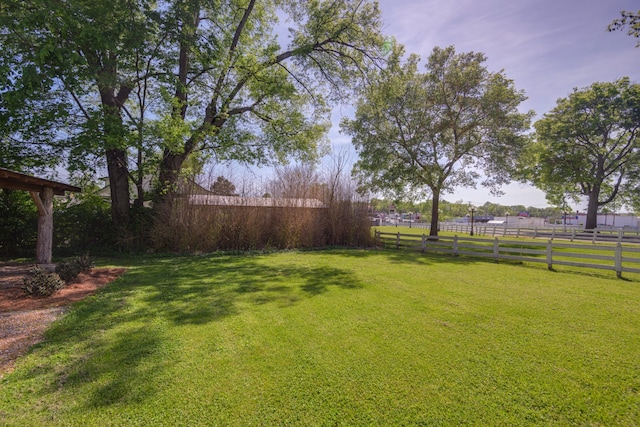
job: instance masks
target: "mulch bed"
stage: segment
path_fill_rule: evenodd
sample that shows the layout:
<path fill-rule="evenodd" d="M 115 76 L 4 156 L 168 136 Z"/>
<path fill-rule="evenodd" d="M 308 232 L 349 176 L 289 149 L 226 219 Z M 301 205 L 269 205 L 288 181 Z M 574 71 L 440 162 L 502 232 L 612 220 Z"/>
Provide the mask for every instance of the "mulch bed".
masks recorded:
<path fill-rule="evenodd" d="M 44 330 L 65 311 L 65 307 L 74 302 L 79 301 L 90 295 L 125 272 L 123 268 L 96 268 L 81 274 L 63 289 L 48 297 L 38 298 L 27 296 L 22 289 L 23 283 L 23 278 L 33 266 L 24 264 L 0 264 L 0 377 L 12 370 L 15 360 L 32 346 L 42 340 Z"/>

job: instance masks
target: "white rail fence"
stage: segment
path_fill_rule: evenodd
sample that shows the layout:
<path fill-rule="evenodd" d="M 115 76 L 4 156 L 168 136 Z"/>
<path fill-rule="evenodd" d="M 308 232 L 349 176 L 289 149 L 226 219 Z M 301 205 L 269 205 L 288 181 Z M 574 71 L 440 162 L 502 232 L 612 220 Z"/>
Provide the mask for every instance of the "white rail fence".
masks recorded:
<path fill-rule="evenodd" d="M 562 243 L 550 239 L 545 242 L 537 242 L 493 239 L 455 236 L 451 237 L 441 236 L 435 238 L 425 235 L 393 233 L 385 233 L 375 230 L 375 236 L 377 241 L 387 247 L 403 248 L 431 252 L 450 254 L 454 256 L 467 255 L 493 259 L 496 263 L 500 260 L 513 260 L 542 263 L 546 263 L 549 269 L 553 269 L 553 265 L 559 265 L 615 271 L 618 277 L 622 277 L 623 272 L 640 273 L 640 247 L 631 247 L 618 243 L 611 245 L 600 244 L 596 246 L 592 244 Z"/>
<path fill-rule="evenodd" d="M 518 238 L 523 237 L 557 239 L 591 241 L 594 243 L 601 241 L 606 241 L 611 242 L 616 241 L 620 242 L 631 241 L 640 243 L 640 230 L 636 229 L 608 228 L 598 228 L 590 230 L 575 226 L 551 225 L 543 227 L 529 227 L 507 226 L 503 224 L 494 224 L 476 223 L 473 227 L 475 235 L 492 236 L 500 236 L 505 237 L 509 236 Z M 457 233 L 463 233 L 470 234 L 471 224 L 467 223 L 441 222 L 439 225 L 439 230 Z M 428 230 L 430 224 L 416 222 L 412 223 L 404 222 L 399 222 L 396 226 L 401 227 L 416 228 Z"/>

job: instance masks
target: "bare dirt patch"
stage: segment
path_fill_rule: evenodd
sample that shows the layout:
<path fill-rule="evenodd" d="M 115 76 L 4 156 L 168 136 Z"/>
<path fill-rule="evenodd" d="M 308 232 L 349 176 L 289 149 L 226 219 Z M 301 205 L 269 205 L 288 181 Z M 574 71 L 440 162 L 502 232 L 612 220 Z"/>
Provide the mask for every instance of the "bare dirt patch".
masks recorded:
<path fill-rule="evenodd" d="M 12 370 L 15 360 L 32 346 L 42 340 L 44 330 L 65 311 L 65 307 L 74 302 L 79 301 L 92 294 L 105 285 L 124 273 L 125 269 L 117 268 L 96 268 L 81 274 L 63 289 L 48 297 L 42 298 L 36 298 L 27 296 L 22 289 L 24 277 L 32 266 L 23 264 L 0 264 L 0 377 Z"/>

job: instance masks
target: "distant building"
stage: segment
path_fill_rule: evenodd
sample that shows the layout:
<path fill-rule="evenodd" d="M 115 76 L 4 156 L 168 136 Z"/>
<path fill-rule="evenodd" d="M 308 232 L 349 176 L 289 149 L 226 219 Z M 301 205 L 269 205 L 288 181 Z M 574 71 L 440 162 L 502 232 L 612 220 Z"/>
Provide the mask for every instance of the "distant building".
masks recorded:
<path fill-rule="evenodd" d="M 190 205 L 201 205 L 225 207 L 249 207 L 272 208 L 292 208 L 315 209 L 327 208 L 322 202 L 316 199 L 288 198 L 256 197 L 224 196 L 209 194 L 191 194 L 187 196 Z"/>
<path fill-rule="evenodd" d="M 638 228 L 638 217 L 635 215 L 609 213 L 601 213 L 597 215 L 597 226 L 600 227 L 623 228 Z M 574 226 L 583 226 L 586 222 L 586 213 L 571 213 L 564 216 L 563 214 L 559 219 L 555 219 L 554 224 L 564 224 Z"/>
<path fill-rule="evenodd" d="M 206 189 L 189 178 L 181 177 L 178 180 L 178 185 L 177 194 L 213 194 L 212 192 Z M 109 201 L 111 200 L 109 179 L 106 177 L 101 179 L 105 182 L 104 186 L 96 193 L 101 197 Z M 154 190 L 153 186 L 154 182 L 153 177 L 149 175 L 144 177 L 142 186 L 145 193 L 150 193 Z M 139 196 L 135 185 L 131 182 L 129 182 L 130 203 L 133 204 L 134 200 Z M 152 203 L 149 201 L 145 201 L 143 206 L 150 207 Z"/>

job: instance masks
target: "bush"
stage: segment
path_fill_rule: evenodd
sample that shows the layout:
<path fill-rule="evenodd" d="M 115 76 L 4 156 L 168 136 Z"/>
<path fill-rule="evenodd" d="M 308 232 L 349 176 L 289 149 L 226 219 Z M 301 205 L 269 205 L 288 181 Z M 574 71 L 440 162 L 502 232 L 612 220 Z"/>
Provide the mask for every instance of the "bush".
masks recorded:
<path fill-rule="evenodd" d="M 68 282 L 72 280 L 76 277 L 82 272 L 87 271 L 92 268 L 93 268 L 94 264 L 93 260 L 87 255 L 83 255 L 67 259 L 57 264 L 56 268 L 56 272 L 63 281 Z"/>
<path fill-rule="evenodd" d="M 23 280 L 24 284 L 23 289 L 25 293 L 32 296 L 43 297 L 51 295 L 66 286 L 65 282 L 61 279 L 59 275 L 55 273 L 48 273 L 44 270 L 36 267 L 29 270 L 29 275 L 24 277 Z"/>
<path fill-rule="evenodd" d="M 64 199 L 55 201 L 54 214 L 54 232 L 53 236 L 54 252 L 58 254 L 71 255 L 88 251 L 94 253 L 102 251 L 107 252 L 114 249 L 116 233 L 111 220 L 110 207 L 109 203 L 93 192 L 93 189 L 89 186 L 85 192 L 75 194 Z"/>
<path fill-rule="evenodd" d="M 35 205 L 28 192 L 15 190 L 0 189 L 0 256 L 10 257 L 33 256 L 35 251 L 37 236 L 38 213 Z"/>
<path fill-rule="evenodd" d="M 110 209 L 110 204 L 96 193 L 97 187 L 87 186 L 86 191 L 61 198 L 54 198 L 54 209 L 53 252 L 62 255 L 71 255 L 88 251 L 95 253 L 101 251 L 111 251 L 115 246 L 115 238 L 116 234 L 111 220 Z M 0 256 L 13 258 L 17 257 L 34 256 L 37 240 L 38 218 L 38 212 L 35 204 L 27 191 L 0 189 Z"/>

